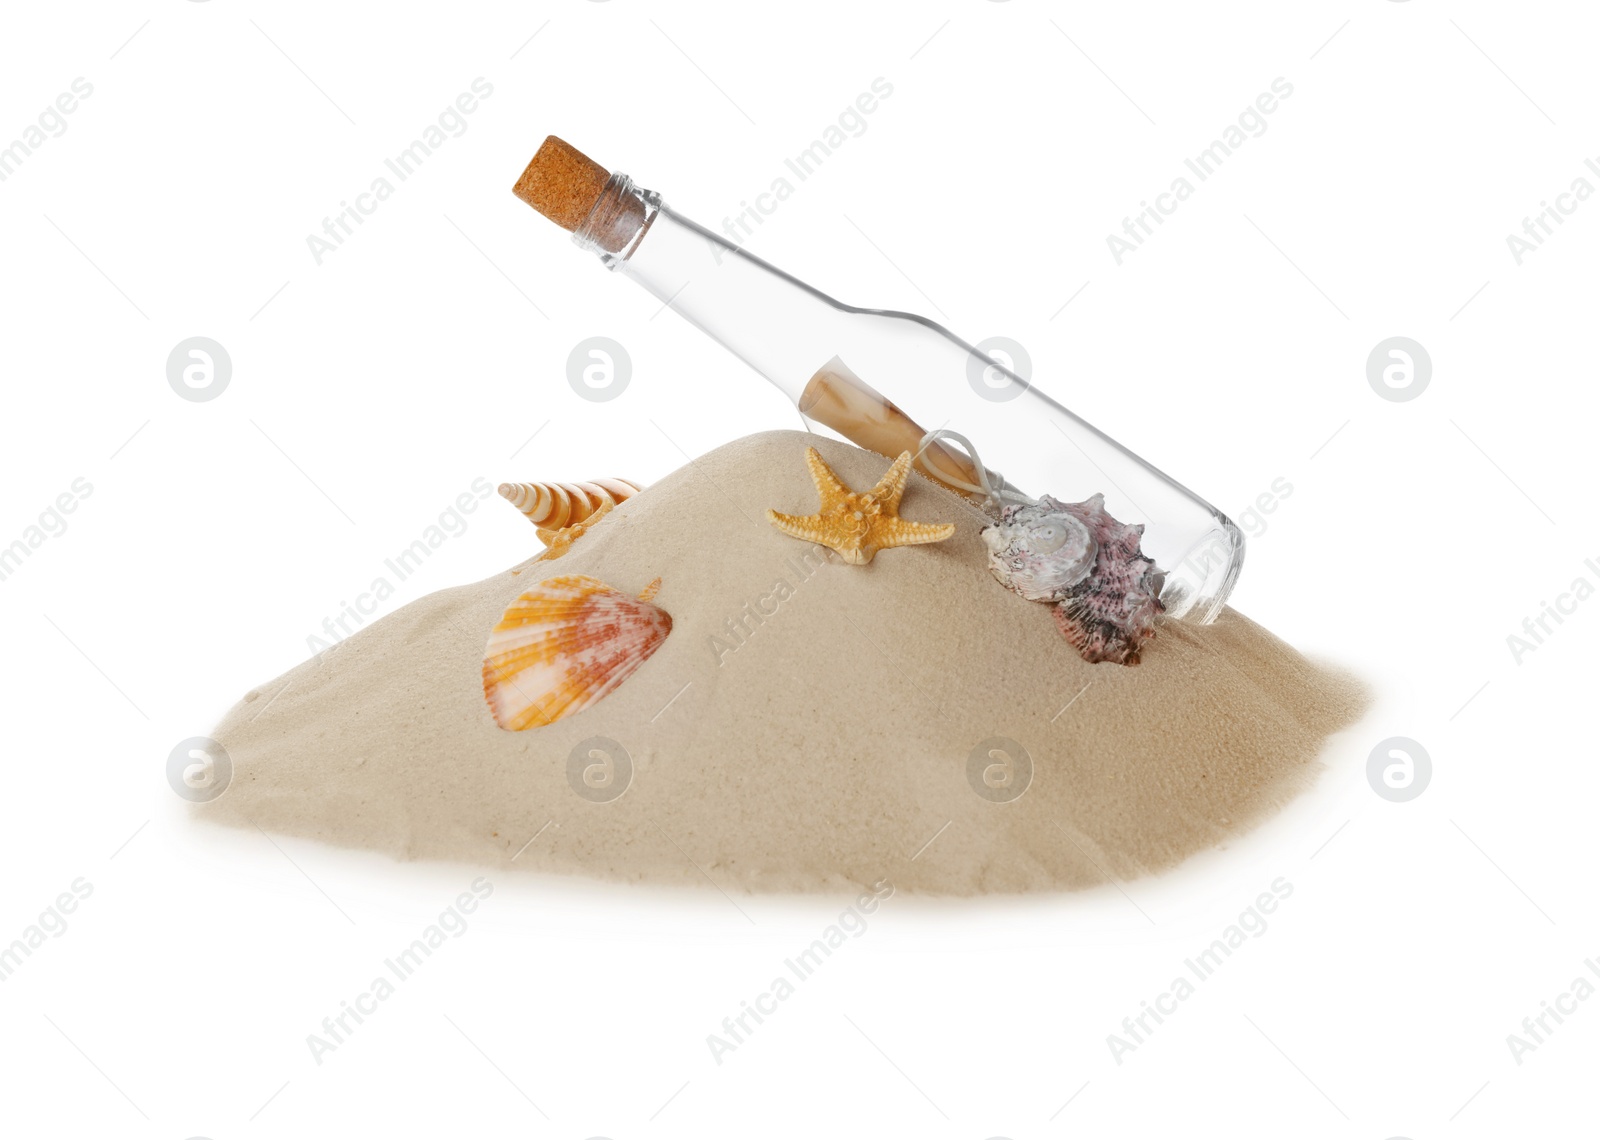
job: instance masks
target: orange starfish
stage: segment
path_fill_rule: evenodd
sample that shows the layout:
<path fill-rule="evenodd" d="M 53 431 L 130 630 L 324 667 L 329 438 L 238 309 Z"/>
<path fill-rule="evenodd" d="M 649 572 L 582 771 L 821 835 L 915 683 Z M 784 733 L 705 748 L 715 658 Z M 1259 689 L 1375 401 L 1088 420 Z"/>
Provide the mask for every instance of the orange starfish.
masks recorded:
<path fill-rule="evenodd" d="M 808 516 L 790 516 L 768 509 L 767 518 L 777 529 L 795 538 L 828 546 L 840 554 L 846 563 L 866 566 L 880 549 L 942 541 L 954 534 L 955 524 L 922 524 L 901 519 L 897 514 L 913 460 L 910 451 L 901 454 L 873 489 L 862 494 L 845 487 L 814 447 L 807 449 L 806 460 L 821 501 L 818 513 Z"/>

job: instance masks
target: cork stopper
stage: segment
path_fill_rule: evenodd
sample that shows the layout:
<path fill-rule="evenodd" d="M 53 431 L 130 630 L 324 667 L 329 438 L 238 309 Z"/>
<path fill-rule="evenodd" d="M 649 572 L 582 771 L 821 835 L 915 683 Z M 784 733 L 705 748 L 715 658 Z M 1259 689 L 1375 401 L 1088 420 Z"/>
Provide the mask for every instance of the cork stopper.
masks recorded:
<path fill-rule="evenodd" d="M 547 137 L 514 186 L 513 193 L 537 211 L 566 230 L 575 231 L 582 225 L 605 190 L 610 175 L 607 170 L 560 138 L 553 135 Z"/>

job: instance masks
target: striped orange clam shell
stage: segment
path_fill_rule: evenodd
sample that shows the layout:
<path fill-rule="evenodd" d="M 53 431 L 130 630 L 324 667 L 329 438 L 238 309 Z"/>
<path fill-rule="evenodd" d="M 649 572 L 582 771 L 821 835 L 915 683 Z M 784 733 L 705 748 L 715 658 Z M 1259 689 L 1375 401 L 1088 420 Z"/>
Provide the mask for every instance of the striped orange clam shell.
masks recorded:
<path fill-rule="evenodd" d="M 671 615 L 651 602 L 660 580 L 653 581 L 639 597 L 631 597 L 592 577 L 575 575 L 545 580 L 513 600 L 488 638 L 482 670 L 484 694 L 498 726 L 514 731 L 547 725 L 588 708 L 616 689 L 662 646 L 672 627 Z"/>

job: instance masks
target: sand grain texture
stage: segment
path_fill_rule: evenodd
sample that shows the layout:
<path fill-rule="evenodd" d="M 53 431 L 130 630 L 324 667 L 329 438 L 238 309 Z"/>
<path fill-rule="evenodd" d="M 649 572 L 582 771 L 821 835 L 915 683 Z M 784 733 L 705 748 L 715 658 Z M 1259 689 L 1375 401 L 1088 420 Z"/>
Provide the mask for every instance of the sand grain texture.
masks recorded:
<path fill-rule="evenodd" d="M 1230 610 L 1211 627 L 1166 621 L 1138 667 L 1084 664 L 1058 634 L 1049 609 L 1006 592 L 987 573 L 977 510 L 916 474 L 901 505 L 907 519 L 958 523 L 956 537 L 937 545 L 888 550 L 863 569 L 829 562 L 805 576 L 794 569 L 809 547 L 772 530 L 763 512 L 811 513 L 817 503 L 802 457 L 814 445 L 847 483 L 864 490 L 888 467 L 883 457 L 797 431 L 742 438 L 704 456 L 619 506 L 564 557 L 421 598 L 246 696 L 213 733 L 233 758 L 234 780 L 224 796 L 195 810 L 203 817 L 394 854 L 614 878 L 755 890 L 842 890 L 888 877 L 898 889 L 944 894 L 1074 889 L 1150 873 L 1233 837 L 1307 785 L 1325 736 L 1355 721 L 1366 701 L 1359 685 L 1312 664 L 1265 630 Z M 673 615 L 673 633 L 635 675 L 599 704 L 550 726 L 512 734 L 493 723 L 481 694 L 480 669 L 486 635 L 514 596 L 546 577 L 587 573 L 629 593 L 662 576 L 657 603 Z M 620 741 L 636 766 L 628 791 L 608 804 L 585 801 L 568 785 L 568 752 L 594 735 Z M 968 754 L 992 735 L 1020 741 L 1033 759 L 1032 785 L 1013 803 L 986 802 L 967 783 Z M 793 591 L 735 650 L 719 652 L 712 641 L 783 579 Z M 539 549 L 531 528 L 507 507 L 504 525 L 527 528 L 531 555 Z"/>

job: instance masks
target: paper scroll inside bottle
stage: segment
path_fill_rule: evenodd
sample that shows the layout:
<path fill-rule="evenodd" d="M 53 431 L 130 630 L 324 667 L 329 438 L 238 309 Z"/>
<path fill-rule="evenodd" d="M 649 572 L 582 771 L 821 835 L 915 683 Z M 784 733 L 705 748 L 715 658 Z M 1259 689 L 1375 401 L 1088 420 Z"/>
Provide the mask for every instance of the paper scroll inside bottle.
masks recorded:
<path fill-rule="evenodd" d="M 979 481 L 973 464 L 961 453 L 937 439 L 925 448 L 921 444 L 927 432 L 902 410 L 852 372 L 837 355 L 815 373 L 802 393 L 798 406 L 800 413 L 833 429 L 857 445 L 891 458 L 907 450 L 917 457 L 914 466 L 924 474 L 965 496 Z"/>

